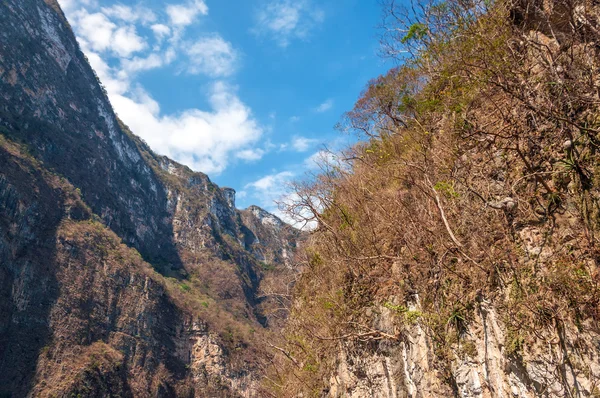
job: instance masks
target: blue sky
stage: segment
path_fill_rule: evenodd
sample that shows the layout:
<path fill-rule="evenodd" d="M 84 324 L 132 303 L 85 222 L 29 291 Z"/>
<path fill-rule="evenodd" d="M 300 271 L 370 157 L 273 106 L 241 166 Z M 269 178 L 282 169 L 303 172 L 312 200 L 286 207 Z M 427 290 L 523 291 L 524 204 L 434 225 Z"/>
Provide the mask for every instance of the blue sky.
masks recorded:
<path fill-rule="evenodd" d="M 377 26 L 382 12 L 376 0 L 213 0 L 173 0 L 167 3 L 156 0 L 123 1 L 103 0 L 59 0 L 77 36 L 81 46 L 106 88 L 117 114 L 158 153 L 163 154 L 206 174 L 218 184 L 236 189 L 239 209 L 255 204 L 277 213 L 273 200 L 285 194 L 285 183 L 300 178 L 315 165 L 312 161 L 324 147 L 340 149 L 353 139 L 333 129 L 342 114 L 351 108 L 368 80 L 383 73 L 393 65 L 377 56 L 379 47 Z"/>

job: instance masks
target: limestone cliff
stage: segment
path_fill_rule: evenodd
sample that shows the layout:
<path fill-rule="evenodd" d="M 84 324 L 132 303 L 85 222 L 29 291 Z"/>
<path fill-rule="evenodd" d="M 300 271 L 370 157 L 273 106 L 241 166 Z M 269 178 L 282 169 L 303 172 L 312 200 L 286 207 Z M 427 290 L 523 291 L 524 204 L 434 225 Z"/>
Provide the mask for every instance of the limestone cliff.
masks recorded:
<path fill-rule="evenodd" d="M 263 277 L 288 264 L 300 233 L 288 227 L 266 225 L 257 232 L 245 212 L 236 210 L 233 190 L 220 189 L 205 175 L 157 155 L 118 120 L 99 81 L 85 59 L 62 12 L 54 0 L 11 0 L 0 3 L 0 292 L 0 395 L 13 397 L 36 396 L 44 397 L 255 396 L 261 337 L 266 323 L 258 292 Z M 262 233 L 288 248 L 284 257 L 278 247 L 269 247 Z M 260 240 L 263 244 L 259 250 L 253 245 Z"/>

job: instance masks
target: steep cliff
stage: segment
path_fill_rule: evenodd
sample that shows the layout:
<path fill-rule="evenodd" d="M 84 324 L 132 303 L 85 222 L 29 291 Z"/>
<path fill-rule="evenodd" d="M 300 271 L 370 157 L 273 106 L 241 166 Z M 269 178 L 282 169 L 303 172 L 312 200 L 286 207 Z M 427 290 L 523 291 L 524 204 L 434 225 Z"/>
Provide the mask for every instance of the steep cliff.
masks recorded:
<path fill-rule="evenodd" d="M 116 118 L 105 93 L 81 51 L 62 12 L 54 0 L 8 0 L 0 4 L 0 274 L 0 395 L 13 397 L 132 396 L 253 396 L 258 376 L 258 344 L 267 322 L 258 292 L 264 276 L 287 266 L 300 233 L 272 216 L 277 225 L 263 225 L 249 213 L 236 210 L 234 190 L 218 188 L 208 177 L 154 153 Z"/>
<path fill-rule="evenodd" d="M 285 338 L 273 342 L 274 365 L 266 386 L 274 396 L 370 397 L 597 397 L 600 393 L 599 269 L 600 193 L 599 177 L 600 101 L 600 8 L 595 1 L 417 1 L 404 12 L 398 3 L 387 2 L 384 43 L 390 55 L 401 54 L 403 65 L 372 81 L 344 120 L 345 126 L 362 134 L 364 141 L 340 156 L 347 163 L 323 165 L 324 173 L 312 183 L 298 186 L 296 214 L 320 225 L 303 250 L 305 269 L 299 279 Z"/>

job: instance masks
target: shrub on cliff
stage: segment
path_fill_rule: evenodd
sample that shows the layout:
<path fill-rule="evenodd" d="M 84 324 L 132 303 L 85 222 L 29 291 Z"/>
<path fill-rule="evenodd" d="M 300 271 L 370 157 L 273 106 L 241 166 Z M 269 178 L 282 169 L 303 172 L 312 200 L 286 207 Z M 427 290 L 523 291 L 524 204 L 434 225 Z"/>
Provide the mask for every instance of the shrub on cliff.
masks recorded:
<path fill-rule="evenodd" d="M 296 391 L 318 397 L 326 389 L 336 362 L 336 347 L 350 341 L 368 345 L 381 340 L 399 341 L 416 320 L 424 329 L 435 348 L 437 368 L 450 379 L 450 364 L 457 356 L 457 345 L 483 303 L 494 303 L 507 327 L 507 354 L 518 356 L 541 335 L 564 339 L 564 328 L 592 329 L 597 324 L 600 299 L 597 234 L 600 229 L 600 191 L 598 183 L 598 148 L 600 136 L 598 60 L 598 7 L 587 1 L 547 2 L 532 0 L 466 1 L 461 0 L 417 2 L 406 14 L 392 2 L 387 2 L 383 41 L 385 54 L 402 60 L 403 65 L 370 82 L 355 106 L 343 119 L 342 126 L 363 136 L 364 141 L 346 151 L 341 164 L 324 164 L 322 173 L 311 182 L 297 184 L 298 201 L 287 208 L 294 216 L 319 224 L 304 252 L 305 268 L 297 288 L 286 335 L 274 349 L 272 373 L 266 389 L 274 396 L 291 396 Z M 418 308 L 419 318 L 408 321 L 399 311 L 394 331 L 380 329 L 376 322 L 378 308 Z"/>

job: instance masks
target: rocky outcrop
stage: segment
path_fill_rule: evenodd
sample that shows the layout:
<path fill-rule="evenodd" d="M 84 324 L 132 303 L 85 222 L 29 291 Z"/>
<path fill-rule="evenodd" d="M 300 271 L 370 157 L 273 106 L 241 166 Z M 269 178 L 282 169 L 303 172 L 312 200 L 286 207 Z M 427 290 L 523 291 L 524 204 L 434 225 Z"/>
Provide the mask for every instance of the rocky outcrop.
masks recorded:
<path fill-rule="evenodd" d="M 285 223 L 275 215 L 271 214 L 257 206 L 250 206 L 249 208 L 242 211 L 241 216 L 244 224 L 248 230 L 245 234 L 245 240 L 244 245 L 249 250 L 258 258 L 267 265 L 272 264 L 284 264 L 288 267 L 292 267 L 292 256 L 295 252 L 302 237 L 299 231 Z"/>
<path fill-rule="evenodd" d="M 230 357 L 217 330 L 205 322 L 174 293 L 165 279 L 94 216 L 75 188 L 62 178 L 46 171 L 16 144 L 3 141 L 0 156 L 2 175 L 0 179 L 0 198 L 3 211 L 0 217 L 0 276 L 3 300 L 0 309 L 2 330 L 0 393 L 16 396 L 132 396 L 155 394 L 162 396 L 182 396 L 185 391 L 202 397 L 202 391 L 220 391 L 219 396 L 250 395 L 257 378 L 247 371 L 238 372 L 229 366 Z"/>
<path fill-rule="evenodd" d="M 518 343 L 524 345 L 522 354 L 515 355 L 512 336 L 507 336 L 507 326 L 500 320 L 492 303 L 481 301 L 477 310 L 479 317 L 459 338 L 453 353 L 455 358 L 452 362 L 448 373 L 435 362 L 436 346 L 428 331 L 418 324 L 407 327 L 399 341 L 384 341 L 370 345 L 347 343 L 341 345 L 336 362 L 337 366 L 330 381 L 327 396 L 336 397 L 372 397 L 383 398 L 448 396 L 471 397 L 551 397 L 574 396 L 595 397 L 598 393 L 598 382 L 600 378 L 600 358 L 596 348 L 600 342 L 600 335 L 592 333 L 580 334 L 573 332 L 574 327 L 563 334 L 549 335 L 545 333 L 537 339 Z M 398 314 L 387 308 L 381 307 L 376 321 L 377 329 L 392 334 L 397 333 Z"/>
<path fill-rule="evenodd" d="M 221 189 L 229 207 L 234 208 L 236 207 L 235 202 L 235 198 L 236 192 L 233 188 L 223 187 Z"/>

